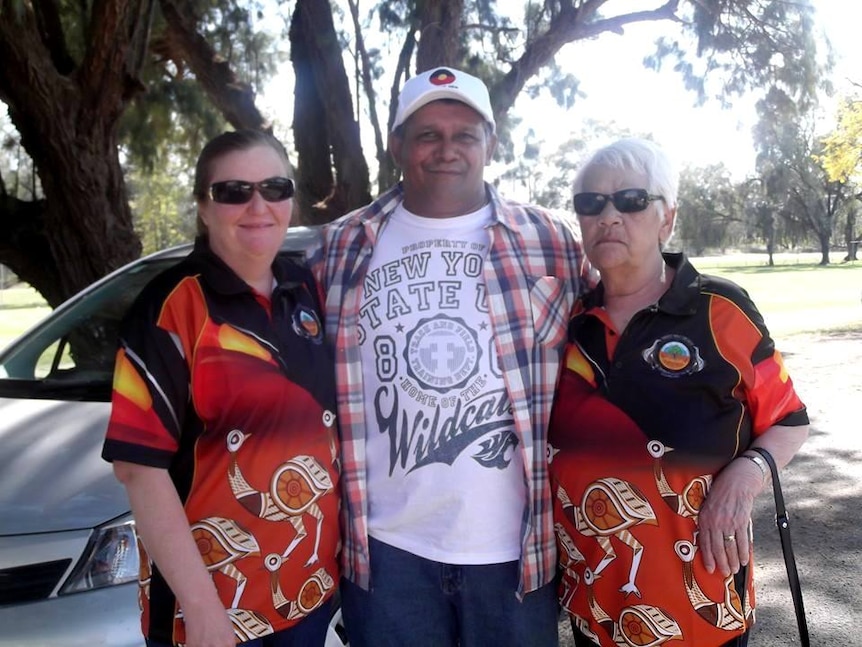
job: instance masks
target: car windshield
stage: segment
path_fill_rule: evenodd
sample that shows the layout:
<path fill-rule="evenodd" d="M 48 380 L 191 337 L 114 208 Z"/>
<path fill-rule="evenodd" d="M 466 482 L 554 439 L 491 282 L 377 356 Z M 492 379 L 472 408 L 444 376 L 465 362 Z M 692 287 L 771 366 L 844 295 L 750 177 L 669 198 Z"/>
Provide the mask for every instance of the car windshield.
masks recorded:
<path fill-rule="evenodd" d="M 109 400 L 120 323 L 125 313 L 144 286 L 157 274 L 180 260 L 181 255 L 143 261 L 85 290 L 59 308 L 0 355 L 0 396 L 17 396 L 53 398 L 62 394 L 63 399 Z"/>

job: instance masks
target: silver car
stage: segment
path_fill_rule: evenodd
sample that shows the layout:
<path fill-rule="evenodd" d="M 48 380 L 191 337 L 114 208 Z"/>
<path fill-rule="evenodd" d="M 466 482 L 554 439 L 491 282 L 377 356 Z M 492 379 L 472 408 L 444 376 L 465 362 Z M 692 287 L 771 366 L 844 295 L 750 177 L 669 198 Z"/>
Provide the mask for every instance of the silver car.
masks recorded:
<path fill-rule="evenodd" d="M 134 534 L 134 522 L 124 490 L 100 455 L 110 410 L 113 365 L 119 322 L 139 292 L 156 274 L 179 261 L 192 250 L 189 244 L 144 257 L 118 270 L 73 297 L 0 353 L 0 646 L 24 645 L 43 647 L 142 647 L 137 599 L 138 556 Z M 283 245 L 283 253 L 301 253 L 316 237 L 313 228 L 291 227 Z M 333 617 L 326 647 L 346 645 L 338 611 Z"/>

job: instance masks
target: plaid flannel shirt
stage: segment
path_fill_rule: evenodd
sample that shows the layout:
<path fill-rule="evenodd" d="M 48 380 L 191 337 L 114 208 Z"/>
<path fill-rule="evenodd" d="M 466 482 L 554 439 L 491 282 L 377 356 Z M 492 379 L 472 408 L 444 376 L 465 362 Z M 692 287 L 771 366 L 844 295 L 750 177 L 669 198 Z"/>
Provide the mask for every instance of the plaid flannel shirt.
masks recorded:
<path fill-rule="evenodd" d="M 528 494 L 523 515 L 520 596 L 549 582 L 555 574 L 556 552 L 546 454 L 547 431 L 571 307 L 588 280 L 588 265 L 573 224 L 539 209 L 502 200 L 492 186 L 486 185 L 494 216 L 489 226 L 490 246 L 484 269 L 491 323 L 523 457 Z M 335 345 L 339 431 L 341 436 L 343 500 L 343 574 L 366 590 L 371 585 L 367 528 L 366 431 L 363 377 L 357 331 L 364 279 L 382 226 L 404 197 L 400 183 L 366 206 L 348 214 L 324 228 L 322 248 L 318 249 L 312 264 L 325 296 L 325 329 Z"/>

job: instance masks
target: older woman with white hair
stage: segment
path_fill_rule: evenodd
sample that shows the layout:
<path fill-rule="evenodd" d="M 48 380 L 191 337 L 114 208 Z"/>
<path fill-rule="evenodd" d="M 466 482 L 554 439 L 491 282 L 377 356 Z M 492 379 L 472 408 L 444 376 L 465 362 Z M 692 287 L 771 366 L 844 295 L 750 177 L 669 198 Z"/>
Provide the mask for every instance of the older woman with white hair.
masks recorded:
<path fill-rule="evenodd" d="M 683 254 L 664 251 L 676 221 L 678 176 L 666 154 L 651 141 L 625 138 L 595 152 L 580 169 L 574 184 L 574 204 L 587 256 L 602 278 L 598 286 L 575 305 L 549 433 L 551 478 L 562 581 L 560 591 L 562 605 L 570 614 L 578 647 L 674 643 L 702 647 L 745 646 L 754 617 L 751 518 L 753 501 L 768 482 L 769 468 L 755 447 L 769 452 L 779 467 L 786 466 L 808 435 L 808 417 L 757 308 L 743 289 L 727 280 L 700 274 Z"/>

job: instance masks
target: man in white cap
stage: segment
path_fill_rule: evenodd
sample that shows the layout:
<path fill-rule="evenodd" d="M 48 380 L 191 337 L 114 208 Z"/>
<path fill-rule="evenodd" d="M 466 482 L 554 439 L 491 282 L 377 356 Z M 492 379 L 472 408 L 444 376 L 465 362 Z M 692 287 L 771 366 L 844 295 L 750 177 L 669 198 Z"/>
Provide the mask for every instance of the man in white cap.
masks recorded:
<path fill-rule="evenodd" d="M 558 606 L 553 585 L 556 557 L 546 461 L 546 432 L 569 312 L 587 277 L 586 261 L 571 225 L 535 207 L 504 201 L 482 177 L 496 146 L 495 122 L 487 88 L 478 78 L 451 68 L 438 68 L 410 78 L 402 89 L 388 147 L 404 179 L 373 202 L 329 225 L 316 271 L 326 294 L 326 329 L 335 346 L 344 496 L 342 607 L 351 646 L 377 645 L 445 647 L 557 645 Z"/>

